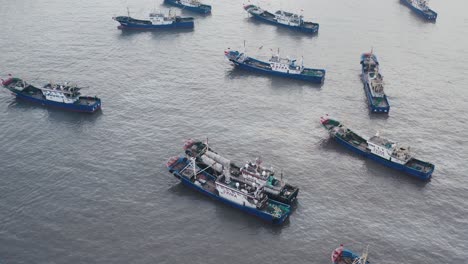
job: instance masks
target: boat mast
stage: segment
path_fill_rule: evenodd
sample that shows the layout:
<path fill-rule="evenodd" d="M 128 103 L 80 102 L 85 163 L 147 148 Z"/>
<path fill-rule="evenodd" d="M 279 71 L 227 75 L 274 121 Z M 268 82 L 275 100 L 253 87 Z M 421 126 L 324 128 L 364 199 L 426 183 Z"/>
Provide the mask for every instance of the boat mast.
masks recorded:
<path fill-rule="evenodd" d="M 366 264 L 368 256 L 368 247 L 369 247 L 367 244 L 366 250 L 367 251 L 363 252 L 362 257 L 362 264 Z"/>
<path fill-rule="evenodd" d="M 127 6 L 127 12 L 129 18 L 130 16 L 130 12 L 128 7 Z"/>
<path fill-rule="evenodd" d="M 365 251 L 362 253 L 361 257 L 358 258 L 354 260 L 352 264 L 366 264 L 368 255 L 368 246 L 367 246 Z"/>

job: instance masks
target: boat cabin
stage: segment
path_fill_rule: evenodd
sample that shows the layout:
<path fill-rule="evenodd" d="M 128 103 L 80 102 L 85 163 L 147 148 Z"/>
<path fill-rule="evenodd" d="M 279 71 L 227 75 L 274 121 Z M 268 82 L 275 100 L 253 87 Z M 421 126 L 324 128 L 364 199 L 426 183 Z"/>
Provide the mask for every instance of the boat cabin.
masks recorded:
<path fill-rule="evenodd" d="M 361 64 L 363 65 L 365 73 L 366 72 L 378 72 L 378 62 L 377 62 L 372 54 L 369 54 L 371 55 L 367 55 L 362 61 Z"/>
<path fill-rule="evenodd" d="M 279 55 L 275 54 L 277 55 L 273 55 L 269 61 L 270 62 L 270 66 L 273 71 L 275 71 L 292 74 L 301 74 L 304 68 L 305 67 L 296 64 L 296 59 L 290 60 L 292 59 L 287 58 L 283 58 L 279 57 Z"/>
<path fill-rule="evenodd" d="M 57 84 L 47 83 L 42 89 L 43 94 L 46 98 L 48 100 L 52 101 L 72 104 L 79 100 L 80 93 L 79 90 L 81 89 L 75 86 L 68 85 L 67 83 L 63 84 Z"/>
<path fill-rule="evenodd" d="M 275 19 L 278 23 L 291 26 L 301 26 L 303 23 L 303 16 L 292 13 L 287 12 L 280 10 L 279 10 L 275 12 Z"/>
<path fill-rule="evenodd" d="M 372 137 L 367 141 L 369 150 L 373 153 L 383 158 L 400 164 L 405 164 L 412 158 L 409 152 L 409 148 L 398 147 L 396 142 L 393 142 L 377 135 Z"/>
<path fill-rule="evenodd" d="M 149 19 L 153 25 L 165 25 L 172 24 L 174 20 L 174 17 L 172 16 L 166 16 L 162 13 L 154 13 L 154 12 L 149 14 Z"/>

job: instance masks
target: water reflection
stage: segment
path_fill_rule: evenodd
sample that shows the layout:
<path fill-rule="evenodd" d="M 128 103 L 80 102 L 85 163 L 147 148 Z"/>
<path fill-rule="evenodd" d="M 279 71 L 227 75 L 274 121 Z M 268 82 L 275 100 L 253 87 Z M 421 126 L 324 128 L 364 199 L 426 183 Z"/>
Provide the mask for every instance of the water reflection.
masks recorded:
<path fill-rule="evenodd" d="M 117 27 L 118 30 L 120 30 L 119 38 L 124 38 L 129 37 L 143 33 L 149 34 L 156 35 L 159 37 L 188 32 L 193 32 L 195 28 L 171 28 L 151 29 L 126 29 Z"/>
<path fill-rule="evenodd" d="M 48 121 L 59 122 L 63 122 L 73 124 L 93 123 L 102 116 L 102 111 L 101 109 L 93 113 L 89 113 L 69 111 L 58 108 L 51 107 L 25 101 L 15 97 L 7 106 L 9 111 L 33 112 L 36 110 L 42 109 L 47 115 Z"/>
<path fill-rule="evenodd" d="M 245 228 L 256 232 L 260 226 L 274 234 L 281 234 L 282 228 L 290 224 L 289 218 L 281 225 L 274 225 L 259 218 L 223 203 L 213 199 L 201 193 L 186 186 L 179 182 L 167 190 L 177 196 L 189 198 L 187 202 L 191 202 L 198 203 L 202 201 L 207 201 L 206 206 L 214 207 L 218 220 L 227 225 L 244 226 Z M 293 217 L 293 213 L 297 207 L 296 205 L 291 211 Z M 207 203 L 211 203 L 211 206 Z"/>
<path fill-rule="evenodd" d="M 270 79 L 270 86 L 275 89 L 279 88 L 283 89 L 286 88 L 290 89 L 291 88 L 298 88 L 302 89 L 303 86 L 307 86 L 317 88 L 321 88 L 325 83 L 314 83 L 306 81 L 283 77 L 251 71 L 239 68 L 235 66 L 232 66 L 233 68 L 227 71 L 225 77 L 230 80 L 235 79 L 248 78 L 252 76 L 266 79 Z"/>
<path fill-rule="evenodd" d="M 246 17 L 246 23 L 249 23 L 257 27 L 276 27 L 276 32 L 280 35 L 284 37 L 291 37 L 298 40 L 309 39 L 311 39 L 317 37 L 319 33 L 312 33 L 314 34 L 307 33 L 292 29 L 280 26 L 273 25 L 263 22 L 259 21 L 256 19 L 252 17 L 248 17 L 247 19 Z"/>
<path fill-rule="evenodd" d="M 386 178 L 393 180 L 397 174 L 398 180 L 411 183 L 417 185 L 415 186 L 424 187 L 429 181 L 424 181 L 398 170 L 390 168 L 377 162 L 364 157 L 345 148 L 337 142 L 332 138 L 329 138 L 321 141 L 319 145 L 325 150 L 330 150 L 339 153 L 347 154 L 347 156 L 354 156 L 354 158 L 363 160 L 365 164 L 366 171 L 371 175 L 378 177 Z"/>

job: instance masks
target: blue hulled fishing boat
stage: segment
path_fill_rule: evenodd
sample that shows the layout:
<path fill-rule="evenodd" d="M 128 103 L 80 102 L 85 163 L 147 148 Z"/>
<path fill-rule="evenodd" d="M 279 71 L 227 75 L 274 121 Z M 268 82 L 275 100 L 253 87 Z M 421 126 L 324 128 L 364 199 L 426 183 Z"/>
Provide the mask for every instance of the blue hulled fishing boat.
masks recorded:
<path fill-rule="evenodd" d="M 174 15 L 173 16 L 169 10 L 169 14 L 167 16 L 162 13 L 158 13 L 154 12 L 149 14 L 149 18 L 147 20 L 143 20 L 132 18 L 129 13 L 128 16 L 121 16 L 113 17 L 114 20 L 120 23 L 119 29 L 140 29 L 144 30 L 161 29 L 184 28 L 194 28 L 194 19 L 191 17 L 182 17 Z"/>
<path fill-rule="evenodd" d="M 245 5 L 244 8 L 254 18 L 264 22 L 285 27 L 296 30 L 306 33 L 317 33 L 319 29 L 319 24 L 311 22 L 304 21 L 303 16 L 281 10 L 276 11 L 274 14 L 264 10 L 259 7 L 255 5 Z"/>
<path fill-rule="evenodd" d="M 350 250 L 344 248 L 343 245 L 339 245 L 341 246 L 337 248 L 332 252 L 331 259 L 333 264 L 369 264 L 368 258 L 368 254 L 367 250 L 360 256 Z"/>
<path fill-rule="evenodd" d="M 182 8 L 182 9 L 204 14 L 208 14 L 211 13 L 211 7 L 210 5 L 202 4 L 200 1 L 196 0 L 164 0 L 164 3 Z"/>
<path fill-rule="evenodd" d="M 323 126 L 336 141 L 347 148 L 355 152 L 380 163 L 391 168 L 397 169 L 423 180 L 427 180 L 430 179 L 434 170 L 435 166 L 428 162 L 422 161 L 412 157 L 409 147 L 401 147 L 395 142 L 393 142 L 378 135 L 374 136 L 367 140 L 353 132 L 338 121 L 327 117 L 321 117 L 321 123 Z"/>
<path fill-rule="evenodd" d="M 319 83 L 323 83 L 326 71 L 323 69 L 304 68 L 302 60 L 300 66 L 295 59 L 281 58 L 278 53 L 273 55 L 267 63 L 247 56 L 245 52 L 233 51 L 229 49 L 225 51 L 225 55 L 228 60 L 234 63 L 234 65 L 242 69 L 274 75 L 284 77 Z"/>
<path fill-rule="evenodd" d="M 194 189 L 205 195 L 248 213 L 257 216 L 264 220 L 274 224 L 281 224 L 290 216 L 290 206 L 273 200 L 269 199 L 261 185 L 249 184 L 231 176 L 230 171 L 230 167 L 224 167 L 224 172 L 222 175 L 214 176 L 208 173 L 206 169 L 202 169 L 196 165 L 195 158 L 179 157 L 172 157 L 166 164 L 169 171 L 185 185 Z"/>
<path fill-rule="evenodd" d="M 258 159 L 253 162 L 248 161 L 244 166 L 240 167 L 217 153 L 210 147 L 209 147 L 207 142 L 195 141 L 190 139 L 185 142 L 184 149 L 188 159 L 194 158 L 197 166 L 205 170 L 211 175 L 218 177 L 224 173 L 224 167 L 229 166 L 231 178 L 250 184 L 254 184 L 259 186 L 263 186 L 263 189 L 270 199 L 287 204 L 291 204 L 296 201 L 299 190 L 299 188 L 291 185 L 284 181 L 282 173 L 280 178 L 275 177 L 275 172 L 272 167 L 268 168 L 262 165 L 262 161 Z"/>
<path fill-rule="evenodd" d="M 13 93 L 17 98 L 47 106 L 49 106 L 77 112 L 84 112 L 91 113 L 101 109 L 101 101 L 98 97 L 80 96 L 80 92 L 81 88 L 67 83 L 61 84 L 55 84 L 49 83 L 44 86 L 45 87 L 39 88 L 27 83 L 23 80 L 19 78 L 10 77 L 6 80 L 2 80 L 2 85 Z"/>
<path fill-rule="evenodd" d="M 368 100 L 369 108 L 373 113 L 389 113 L 390 108 L 388 100 L 386 95 L 384 92 L 383 77 L 379 71 L 379 63 L 376 56 L 372 52 L 362 54 L 360 63 L 362 67 L 362 71 L 361 78 L 362 79 Z"/>
<path fill-rule="evenodd" d="M 428 20 L 435 21 L 437 18 L 437 13 L 431 9 L 430 9 L 428 5 L 427 0 L 400 0 L 400 2 L 407 6 L 413 11 L 420 16 Z"/>

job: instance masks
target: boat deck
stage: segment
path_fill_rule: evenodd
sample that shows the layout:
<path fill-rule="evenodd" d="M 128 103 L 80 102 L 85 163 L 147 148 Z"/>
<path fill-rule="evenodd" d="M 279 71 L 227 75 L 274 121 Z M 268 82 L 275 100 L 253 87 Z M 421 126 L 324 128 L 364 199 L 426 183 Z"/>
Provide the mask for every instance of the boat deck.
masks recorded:
<path fill-rule="evenodd" d="M 275 15 L 267 11 L 265 11 L 261 14 L 259 15 L 269 20 L 275 21 Z"/>
<path fill-rule="evenodd" d="M 434 168 L 432 164 L 427 163 L 413 158 L 406 164 L 406 166 L 422 172 L 426 173 L 430 172 Z"/>
<path fill-rule="evenodd" d="M 185 167 L 188 165 L 181 162 L 179 162 L 177 163 L 174 165 L 173 165 L 172 169 L 175 171 L 180 171 Z"/>
<path fill-rule="evenodd" d="M 77 102 L 78 104 L 83 105 L 92 105 L 96 103 L 97 101 L 97 99 L 93 97 L 80 97 L 78 101 Z"/>
<path fill-rule="evenodd" d="M 372 97 L 372 104 L 377 107 L 388 107 L 389 105 L 387 101 L 384 97 Z"/>
<path fill-rule="evenodd" d="M 264 62 L 248 57 L 243 63 L 253 67 L 265 70 L 272 71 L 273 71 L 269 63 Z M 293 73 L 296 75 L 305 75 L 310 76 L 323 77 L 325 73 L 324 70 L 307 68 L 306 69 L 305 67 L 301 73 Z"/>
<path fill-rule="evenodd" d="M 24 88 L 26 89 L 21 93 L 27 96 L 31 97 L 35 99 L 41 100 L 45 100 L 45 96 L 43 94 L 39 89 L 35 88 L 33 89 L 35 90 L 29 90 L 28 88 Z"/>
<path fill-rule="evenodd" d="M 311 28 L 309 29 L 317 28 L 318 26 L 318 24 L 317 23 L 309 22 L 305 22 L 301 25 L 305 28 Z"/>
<path fill-rule="evenodd" d="M 367 152 L 368 145 L 367 141 L 350 130 L 347 131 L 349 131 L 346 135 L 341 137 L 342 139 L 351 144 L 355 147 L 363 151 Z"/>
<path fill-rule="evenodd" d="M 173 166 L 173 170 L 178 171 L 180 175 L 186 178 L 192 182 L 195 182 L 197 179 L 199 183 L 202 188 L 211 193 L 215 193 L 216 188 L 215 179 L 206 175 L 202 172 L 198 171 L 198 172 L 194 178 L 193 175 L 194 174 L 192 166 L 191 165 L 183 162 L 180 162 Z"/>
<path fill-rule="evenodd" d="M 268 70 L 272 70 L 269 64 L 250 58 L 249 58 L 244 61 L 245 65 L 246 64 L 254 67 L 263 69 Z"/>
<path fill-rule="evenodd" d="M 361 142 L 354 140 L 350 140 L 352 141 L 347 141 L 352 144 L 356 147 L 363 151 L 369 151 L 367 150 L 368 146 L 368 143 L 366 142 Z"/>
<path fill-rule="evenodd" d="M 323 70 L 319 70 L 307 68 L 304 68 L 303 72 L 301 73 L 305 75 L 316 76 L 320 77 L 324 76 L 324 72 Z"/>

